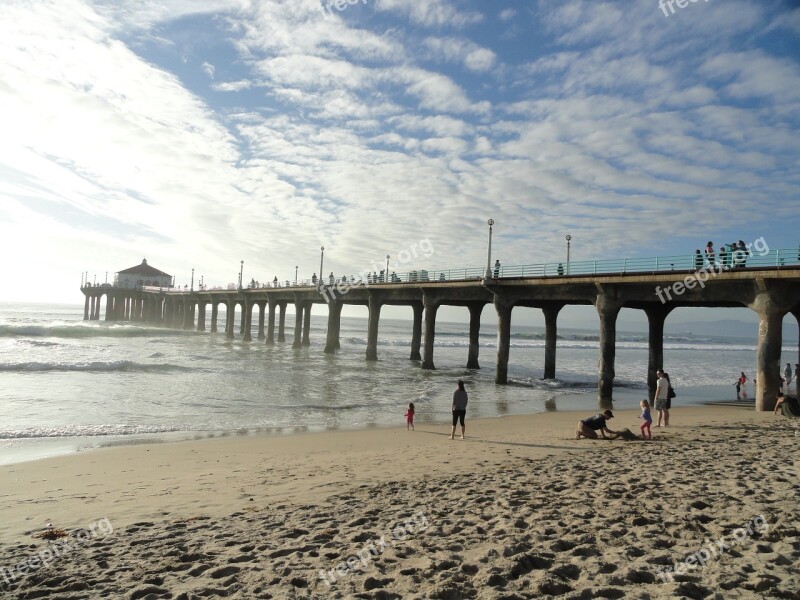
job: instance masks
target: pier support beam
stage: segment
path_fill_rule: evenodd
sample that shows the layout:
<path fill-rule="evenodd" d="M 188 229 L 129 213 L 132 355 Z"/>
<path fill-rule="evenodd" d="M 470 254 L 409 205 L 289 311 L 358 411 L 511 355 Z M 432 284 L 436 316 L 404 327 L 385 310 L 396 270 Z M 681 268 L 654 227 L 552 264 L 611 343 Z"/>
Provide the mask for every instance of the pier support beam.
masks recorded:
<path fill-rule="evenodd" d="M 342 301 L 332 300 L 327 304 L 329 313 L 326 340 L 326 344 L 324 349 L 324 353 L 329 354 L 335 354 L 340 347 L 339 337 L 341 312 L 343 305 Z"/>
<path fill-rule="evenodd" d="M 226 339 L 230 340 L 234 340 L 235 314 L 235 302 L 228 302 L 226 305 Z"/>
<path fill-rule="evenodd" d="M 243 337 L 246 331 L 249 324 L 248 320 L 246 303 L 243 300 L 241 303 L 240 333 Z"/>
<path fill-rule="evenodd" d="M 212 300 L 211 324 L 210 333 L 217 333 L 218 329 L 217 327 L 218 313 L 218 303 L 216 300 Z"/>
<path fill-rule="evenodd" d="M 198 306 L 197 327 L 197 332 L 205 331 L 206 307 L 206 302 L 199 302 Z"/>
<path fill-rule="evenodd" d="M 283 302 L 277 303 L 280 309 L 279 318 L 279 326 L 278 333 L 277 342 L 285 342 L 285 328 L 286 308 L 287 302 Z"/>
<path fill-rule="evenodd" d="M 193 302 L 187 298 L 183 302 L 184 311 L 183 320 L 183 329 L 188 330 L 193 329 L 194 324 L 193 319 Z"/>
<path fill-rule="evenodd" d="M 800 364 L 800 308 L 799 308 L 792 311 L 793 316 L 796 318 L 798 325 L 798 354 L 794 364 Z M 800 384 L 795 376 L 794 380 L 795 384 L 795 396 L 800 398 Z"/>
<path fill-rule="evenodd" d="M 507 384 L 508 365 L 510 349 L 510 337 L 511 317 L 513 308 L 513 304 L 506 301 L 500 295 L 495 294 L 494 304 L 498 315 L 498 330 L 497 353 L 497 359 L 495 381 L 498 384 Z"/>
<path fill-rule="evenodd" d="M 482 311 L 484 307 L 484 303 L 477 303 L 468 305 L 470 316 L 470 334 L 467 367 L 469 369 L 481 369 L 478 361 L 479 355 L 480 320 Z"/>
<path fill-rule="evenodd" d="M 299 301 L 295 301 L 295 318 L 294 337 L 292 347 L 293 348 L 297 349 L 302 347 L 303 319 L 304 308 L 303 303 Z"/>
<path fill-rule="evenodd" d="M 658 304 L 645 308 L 644 310 L 648 320 L 648 329 L 649 333 L 648 342 L 648 367 L 647 378 L 649 394 L 649 401 L 655 397 L 655 393 L 657 380 L 656 371 L 659 369 L 664 369 L 664 360 L 663 343 L 665 319 L 674 307 L 663 304 Z"/>
<path fill-rule="evenodd" d="M 783 318 L 787 311 L 777 300 L 775 291 L 761 290 L 756 296 L 755 300 L 749 307 L 757 312 L 759 317 L 758 343 L 756 357 L 756 411 L 773 411 L 777 398 L 777 394 L 782 384 L 780 361 L 782 338 L 782 326 Z"/>
<path fill-rule="evenodd" d="M 613 381 L 615 377 L 614 367 L 615 359 L 616 324 L 617 317 L 622 307 L 622 303 L 607 292 L 602 291 L 597 294 L 595 304 L 600 320 L 600 334 L 599 338 L 600 354 L 598 366 L 598 397 L 601 408 L 609 407 L 613 400 Z"/>
<path fill-rule="evenodd" d="M 275 309 L 276 305 L 273 301 L 268 304 L 268 319 L 267 328 L 266 345 L 271 346 L 275 343 L 274 337 L 275 327 Z"/>
<path fill-rule="evenodd" d="M 85 299 L 84 314 L 83 320 L 89 320 L 90 297 L 91 296 L 87 295 L 86 295 Z"/>
<path fill-rule="evenodd" d="M 243 342 L 252 342 L 252 315 L 254 304 L 248 300 L 243 301 Z"/>
<path fill-rule="evenodd" d="M 413 322 L 411 347 L 410 360 L 421 360 L 420 348 L 421 346 L 422 324 L 422 319 L 424 308 L 423 302 L 415 302 L 411 304 L 413 311 Z"/>
<path fill-rule="evenodd" d="M 264 322 L 265 324 L 265 315 L 266 301 L 260 301 L 255 304 L 259 307 L 259 315 L 258 330 L 257 339 L 260 341 L 265 339 Z"/>
<path fill-rule="evenodd" d="M 544 379 L 555 379 L 556 373 L 557 324 L 557 317 L 564 304 L 554 304 L 543 307 L 542 309 L 545 320 L 545 348 Z"/>
<path fill-rule="evenodd" d="M 312 303 L 310 302 L 305 302 L 304 312 L 303 335 L 302 345 L 306 347 L 310 346 L 310 322 Z"/>
<path fill-rule="evenodd" d="M 421 369 L 431 370 L 435 369 L 433 358 L 434 348 L 436 315 L 439 305 L 430 298 L 423 292 L 423 302 L 425 309 L 424 355 Z"/>
<path fill-rule="evenodd" d="M 378 357 L 377 354 L 377 348 L 379 321 L 382 303 L 376 299 L 374 295 L 370 294 L 368 306 L 369 313 L 368 322 L 367 348 L 366 351 L 366 360 L 371 361 L 376 361 Z"/>

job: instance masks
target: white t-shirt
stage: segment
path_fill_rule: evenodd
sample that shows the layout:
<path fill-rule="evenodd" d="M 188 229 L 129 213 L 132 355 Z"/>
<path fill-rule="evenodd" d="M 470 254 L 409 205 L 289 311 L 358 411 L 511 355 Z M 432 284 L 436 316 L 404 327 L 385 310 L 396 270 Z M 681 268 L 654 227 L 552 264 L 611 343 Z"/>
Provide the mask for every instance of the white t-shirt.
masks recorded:
<path fill-rule="evenodd" d="M 666 400 L 668 397 L 668 390 L 669 384 L 666 378 L 662 377 L 657 380 L 656 399 L 661 399 Z"/>

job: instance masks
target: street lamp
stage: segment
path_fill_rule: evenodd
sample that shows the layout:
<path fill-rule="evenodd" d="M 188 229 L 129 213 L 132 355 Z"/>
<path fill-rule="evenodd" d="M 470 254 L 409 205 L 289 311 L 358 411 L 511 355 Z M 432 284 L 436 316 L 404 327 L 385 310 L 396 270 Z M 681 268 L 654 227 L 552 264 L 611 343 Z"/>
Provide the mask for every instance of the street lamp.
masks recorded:
<path fill-rule="evenodd" d="M 570 257 L 570 249 L 571 235 L 567 234 L 566 236 L 567 246 L 567 256 L 566 260 L 567 264 L 567 268 L 569 269 Z"/>
<path fill-rule="evenodd" d="M 240 290 L 242 289 L 243 275 L 243 260 L 241 260 L 240 272 L 239 277 L 239 286 L 238 286 Z"/>
<path fill-rule="evenodd" d="M 294 282 L 295 286 L 297 285 L 298 275 L 298 265 L 296 265 L 295 268 L 295 278 Z"/>
<path fill-rule="evenodd" d="M 324 250 L 324 246 L 320 247 L 321 253 L 320 264 L 319 279 L 320 287 L 322 287 L 323 283 L 323 268 Z"/>
<path fill-rule="evenodd" d="M 489 232 L 488 251 L 487 262 L 486 279 L 492 279 L 491 264 L 491 252 L 492 232 L 492 228 L 495 223 L 493 219 L 490 219 L 486 222 L 489 226 Z"/>
<path fill-rule="evenodd" d="M 107 285 L 107 278 L 108 272 L 105 272 L 105 282 Z"/>
<path fill-rule="evenodd" d="M 386 256 L 386 264 L 385 277 L 384 281 L 387 282 L 389 281 L 389 264 L 390 256 L 388 253 Z"/>
<path fill-rule="evenodd" d="M 193 290 L 194 270 L 196 269 L 192 268 L 191 273 L 191 278 L 190 291 L 194 291 Z"/>

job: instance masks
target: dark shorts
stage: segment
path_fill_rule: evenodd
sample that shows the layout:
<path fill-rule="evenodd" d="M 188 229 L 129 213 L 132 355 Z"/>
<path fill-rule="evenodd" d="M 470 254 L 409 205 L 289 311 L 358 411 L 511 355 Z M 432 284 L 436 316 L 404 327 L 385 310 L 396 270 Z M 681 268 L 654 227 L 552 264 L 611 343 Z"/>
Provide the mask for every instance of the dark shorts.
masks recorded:
<path fill-rule="evenodd" d="M 452 425 L 455 426 L 460 420 L 460 425 L 463 426 L 465 425 L 465 420 L 466 410 L 452 410 Z"/>

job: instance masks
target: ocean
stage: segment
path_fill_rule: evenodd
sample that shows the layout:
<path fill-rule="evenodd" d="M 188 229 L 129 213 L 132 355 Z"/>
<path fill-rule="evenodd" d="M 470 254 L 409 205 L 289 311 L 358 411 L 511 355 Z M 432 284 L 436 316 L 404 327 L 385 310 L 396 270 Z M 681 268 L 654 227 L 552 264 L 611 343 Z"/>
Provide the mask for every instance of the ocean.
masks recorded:
<path fill-rule="evenodd" d="M 468 419 L 560 410 L 597 411 L 598 331 L 571 329 L 560 319 L 556 380 L 541 380 L 544 361 L 544 329 L 533 327 L 513 327 L 508 386 L 494 384 L 496 328 L 483 325 L 480 343 L 480 370 L 466 369 L 469 323 L 436 322 L 435 371 L 421 371 L 419 363 L 410 361 L 411 321 L 381 319 L 377 362 L 365 361 L 367 319 L 342 317 L 340 351 L 336 356 L 323 354 L 327 317 L 312 316 L 310 348 L 291 349 L 293 317 L 287 317 L 287 342 L 270 347 L 256 340 L 255 322 L 252 343 L 226 341 L 224 334 L 166 329 L 138 324 L 83 320 L 83 305 L 0 304 L 0 465 L 81 451 L 101 446 L 262 432 L 283 433 L 403 425 L 407 403 L 415 402 L 417 423 L 446 422 L 456 379 L 464 378 L 470 397 Z M 677 392 L 672 419 L 679 420 L 679 405 L 735 398 L 734 381 L 740 371 L 754 375 L 755 340 L 684 335 L 665 338 L 665 362 Z M 646 396 L 647 334 L 618 332 L 614 408 L 633 408 Z M 784 354 L 793 364 L 797 346 L 784 345 Z"/>

